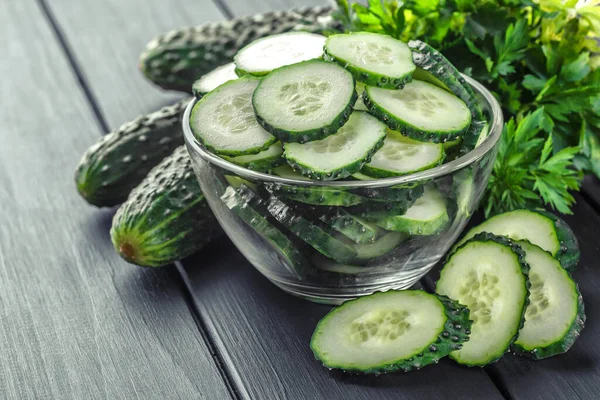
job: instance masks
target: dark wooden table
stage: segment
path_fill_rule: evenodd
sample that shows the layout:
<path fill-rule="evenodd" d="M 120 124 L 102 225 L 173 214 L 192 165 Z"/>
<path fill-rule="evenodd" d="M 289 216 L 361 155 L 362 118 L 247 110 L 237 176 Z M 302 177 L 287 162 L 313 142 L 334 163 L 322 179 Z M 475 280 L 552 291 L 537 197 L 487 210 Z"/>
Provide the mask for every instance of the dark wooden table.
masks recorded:
<path fill-rule="evenodd" d="M 345 376 L 322 368 L 314 359 L 307 344 L 316 322 L 330 309 L 285 295 L 257 273 L 226 238 L 175 266 L 159 269 L 142 269 L 125 263 L 113 252 L 108 233 L 113 210 L 97 210 L 86 205 L 75 192 L 72 175 L 81 153 L 102 134 L 123 122 L 172 102 L 180 95 L 160 91 L 147 83 L 136 69 L 138 55 L 150 37 L 170 29 L 294 6 L 319 4 L 316 0 L 0 0 L 0 101 L 0 399 L 374 399 L 600 399 L 600 275 L 599 268 L 600 185 L 595 178 L 587 179 L 573 216 L 567 218 L 581 242 L 582 262 L 576 275 L 586 302 L 588 322 L 581 338 L 569 353 L 539 363 L 508 355 L 495 364 L 483 369 L 466 369 L 447 361 L 417 372 L 376 377 Z"/>

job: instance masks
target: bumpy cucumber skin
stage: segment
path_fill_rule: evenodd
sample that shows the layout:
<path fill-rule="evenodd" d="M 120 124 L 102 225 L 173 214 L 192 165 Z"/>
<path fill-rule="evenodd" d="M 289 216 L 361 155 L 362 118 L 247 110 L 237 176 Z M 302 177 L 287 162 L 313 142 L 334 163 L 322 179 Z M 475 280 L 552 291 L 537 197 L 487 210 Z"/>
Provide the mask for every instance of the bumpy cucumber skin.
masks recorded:
<path fill-rule="evenodd" d="M 538 360 L 567 352 L 579 337 L 585 325 L 586 317 L 583 299 L 577 284 L 575 282 L 575 287 L 578 297 L 577 314 L 566 335 L 560 340 L 548 346 L 528 350 L 521 346 L 515 343 L 512 345 L 511 350 L 516 354 Z"/>
<path fill-rule="evenodd" d="M 317 171 L 310 166 L 303 164 L 292 157 L 284 153 L 284 156 L 287 162 L 294 170 L 299 172 L 303 175 L 313 179 L 326 181 L 339 179 L 347 177 L 361 170 L 365 165 L 365 164 L 370 162 L 372 157 L 384 144 L 385 136 L 383 136 L 368 153 L 365 158 L 357 160 L 355 162 L 346 165 L 341 168 L 330 171 Z"/>
<path fill-rule="evenodd" d="M 240 190 L 241 185 L 236 189 L 231 186 L 227 188 L 221 198 L 228 208 L 232 211 L 258 233 L 265 238 L 284 255 L 291 264 L 292 267 L 286 266 L 291 274 L 301 278 L 306 277 L 308 262 L 299 249 L 290 239 L 267 219 L 268 212 L 264 209 L 260 213 L 249 204 L 253 200 L 248 191 L 248 186 Z"/>
<path fill-rule="evenodd" d="M 328 6 L 302 8 L 286 11 L 278 11 L 213 23 L 171 31 L 158 36 L 149 43 L 140 57 L 139 67 L 142 72 L 151 82 L 164 89 L 188 92 L 196 79 L 218 66 L 232 61 L 238 50 L 256 39 L 293 30 L 304 30 L 315 32 L 341 29 L 340 24 L 329 17 L 334 7 Z"/>
<path fill-rule="evenodd" d="M 362 99 L 370 114 L 374 116 L 386 124 L 390 129 L 403 132 L 402 134 L 414 140 L 424 142 L 443 143 L 454 140 L 460 137 L 467 131 L 470 124 L 463 129 L 445 132 L 431 131 L 425 131 L 405 121 L 401 120 L 380 106 L 369 97 L 368 88 L 363 93 Z M 369 175 L 374 176 L 373 173 L 378 173 L 369 169 L 365 171 Z"/>
<path fill-rule="evenodd" d="M 248 169 L 260 172 L 266 172 L 275 167 L 282 165 L 286 161 L 280 157 L 271 157 L 266 159 L 251 161 L 247 163 L 236 163 L 235 160 L 229 159 L 227 160 L 237 164 L 244 167 Z"/>
<path fill-rule="evenodd" d="M 184 99 L 172 105 L 165 107 L 155 112 L 138 118 L 105 135 L 83 155 L 75 172 L 75 180 L 78 191 L 87 202 L 98 207 L 112 207 L 125 201 L 131 191 L 145 178 L 149 171 L 178 147 L 183 144 L 183 136 L 181 128 L 181 118 L 190 99 Z"/>
<path fill-rule="evenodd" d="M 407 359 L 401 359 L 389 364 L 385 364 L 367 369 L 353 368 L 343 365 L 337 365 L 334 363 L 328 363 L 320 357 L 320 350 L 314 345 L 315 335 L 313 334 L 310 345 L 316 359 L 322 362 L 324 366 L 328 368 L 339 369 L 345 372 L 351 373 L 372 374 L 376 375 L 401 371 L 408 372 L 412 370 L 418 370 L 430 364 L 437 364 L 441 358 L 445 357 L 453 351 L 462 348 L 463 343 L 469 340 L 471 326 L 471 322 L 469 318 L 470 313 L 468 308 L 453 300 L 445 296 L 437 294 L 432 294 L 443 304 L 447 318 L 443 328 L 439 333 L 436 341 L 426 346 L 418 353 Z M 343 303 L 340 307 L 332 310 L 328 315 L 330 315 L 343 307 L 349 306 L 356 301 L 360 301 L 360 298 Z M 327 319 L 326 315 L 317 325 L 315 329 L 315 334 L 318 330 L 320 325 Z M 377 292 L 369 296 L 384 296 L 386 292 Z"/>
<path fill-rule="evenodd" d="M 440 81 L 453 93 L 467 104 L 472 114 L 473 120 L 484 120 L 482 112 L 474 92 L 453 64 L 438 51 L 426 43 L 419 40 L 412 40 L 407 43 L 413 52 L 413 61 L 416 66 L 429 73 L 436 79 Z"/>
<path fill-rule="evenodd" d="M 334 207 L 327 209 L 320 208 L 313 211 L 320 220 L 358 244 L 364 244 L 373 243 L 377 238 L 379 234 L 379 230 L 375 225 L 372 229 L 370 225 L 365 226 L 365 224 L 358 221 L 353 216 L 338 208 Z"/>
<path fill-rule="evenodd" d="M 262 118 L 257 111 L 256 106 L 256 97 L 253 96 L 253 104 L 258 123 L 267 131 L 284 143 L 292 142 L 299 143 L 305 143 L 311 141 L 323 139 L 335 133 L 347 122 L 354 110 L 354 105 L 359 95 L 354 88 L 349 102 L 343 110 L 335 117 L 331 123 L 323 127 L 298 132 L 281 129 L 271 125 Z M 296 66 L 303 63 L 311 63 L 317 60 L 310 60 L 299 63 L 281 67 L 277 70 Z M 255 90 L 255 94 L 259 92 L 260 86 Z M 353 84 L 355 88 L 355 81 Z"/>
<path fill-rule="evenodd" d="M 555 229 L 560 245 L 558 252 L 554 256 L 568 272 L 572 274 L 575 271 L 580 258 L 580 252 L 577 239 L 574 233 L 567 223 L 552 213 L 542 210 L 536 210 L 534 211 L 550 219 L 554 222 Z"/>
<path fill-rule="evenodd" d="M 212 239 L 221 233 L 221 229 L 210 209 L 200 188 L 192 169 L 191 160 L 184 146 L 182 146 L 153 169 L 142 183 L 132 191 L 128 199 L 118 210 L 113 219 L 110 232 L 112 241 L 116 250 L 128 262 L 142 266 L 155 267 L 169 264 L 176 260 L 183 258 L 197 251 Z"/>
<path fill-rule="evenodd" d="M 511 347 L 518 337 L 519 331 L 523 328 L 525 321 L 525 312 L 530 302 L 529 298 L 530 294 L 530 288 L 531 284 L 529 280 L 529 274 L 530 268 L 525 259 L 525 253 L 520 246 L 510 239 L 503 236 L 498 236 L 487 232 L 483 232 L 477 234 L 472 238 L 463 244 L 454 252 L 449 255 L 444 265 L 448 263 L 454 254 L 455 254 L 471 242 L 486 242 L 490 241 L 499 243 L 510 248 L 517 257 L 521 270 L 525 277 L 525 281 L 526 297 L 520 315 L 520 322 L 517 327 L 514 334 L 507 344 L 505 349 L 491 358 L 487 360 L 485 364 L 469 363 L 458 360 L 450 353 L 449 357 L 459 364 L 471 367 L 483 367 L 499 360 Z M 442 268 L 440 278 L 441 279 L 443 272 L 443 266 Z"/>
<path fill-rule="evenodd" d="M 270 182 L 265 182 L 264 185 L 267 191 L 276 195 L 307 204 L 323 206 L 338 206 L 347 207 L 359 204 L 365 201 L 365 199 L 357 195 L 338 188 L 332 188 L 293 186 L 288 186 Z"/>
<path fill-rule="evenodd" d="M 402 89 L 408 83 L 412 81 L 412 72 L 410 72 L 401 77 L 391 78 L 387 76 L 363 69 L 350 63 L 345 59 L 335 56 L 328 51 L 326 43 L 324 50 L 324 59 L 333 62 L 337 63 L 354 75 L 355 80 L 366 85 L 390 89 Z M 343 35 L 353 35 L 351 33 Z"/>

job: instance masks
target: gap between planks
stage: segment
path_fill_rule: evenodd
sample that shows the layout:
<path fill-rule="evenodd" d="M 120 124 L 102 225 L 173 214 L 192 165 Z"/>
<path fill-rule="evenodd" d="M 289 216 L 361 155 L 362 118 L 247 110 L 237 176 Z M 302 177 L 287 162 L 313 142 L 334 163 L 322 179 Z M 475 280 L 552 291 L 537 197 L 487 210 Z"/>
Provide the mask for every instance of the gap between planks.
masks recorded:
<path fill-rule="evenodd" d="M 206 322 L 203 318 L 192 299 L 189 285 L 185 281 L 185 274 L 182 273 L 182 265 L 177 261 L 173 267 L 177 269 L 179 279 L 178 284 L 183 299 L 186 304 L 200 334 L 207 347 L 218 370 L 227 388 L 232 399 L 239 400 L 245 391 L 239 384 L 239 379 L 236 380 L 226 368 L 221 355 L 206 328 Z M 95 119 L 102 132 L 108 133 L 110 130 L 93 92 L 88 83 L 87 79 L 75 57 L 62 29 L 45 0 L 36 0 L 43 14 L 50 26 L 82 90 L 92 110 Z M 214 1 L 221 12 L 225 15 L 227 19 L 231 19 L 233 15 L 226 5 L 217 0 Z"/>

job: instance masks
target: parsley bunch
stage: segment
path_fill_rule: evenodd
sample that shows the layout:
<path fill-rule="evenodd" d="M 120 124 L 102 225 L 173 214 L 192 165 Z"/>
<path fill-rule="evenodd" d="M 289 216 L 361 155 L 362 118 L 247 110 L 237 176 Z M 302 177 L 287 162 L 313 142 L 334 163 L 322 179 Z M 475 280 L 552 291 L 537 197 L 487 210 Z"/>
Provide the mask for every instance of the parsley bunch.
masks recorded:
<path fill-rule="evenodd" d="M 385 33 L 402 40 L 421 39 L 440 50 L 458 69 L 483 83 L 500 101 L 507 121 L 499 147 L 499 152 L 482 206 L 487 215 L 518 208 L 531 208 L 547 205 L 562 213 L 571 213 L 571 207 L 575 200 L 570 192 L 579 190 L 583 173 L 592 172 L 600 177 L 600 67 L 600 41 L 600 1 L 564 0 L 396 0 L 369 0 L 367 6 L 342 0 L 337 0 L 338 7 L 335 18 L 343 23 L 346 30 Z"/>

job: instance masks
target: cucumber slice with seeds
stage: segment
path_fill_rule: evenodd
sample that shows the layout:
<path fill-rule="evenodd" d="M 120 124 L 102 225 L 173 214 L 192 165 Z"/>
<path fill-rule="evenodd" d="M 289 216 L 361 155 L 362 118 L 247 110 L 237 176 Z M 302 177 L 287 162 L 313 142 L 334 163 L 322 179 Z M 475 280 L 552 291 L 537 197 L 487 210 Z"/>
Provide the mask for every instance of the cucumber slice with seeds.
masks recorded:
<path fill-rule="evenodd" d="M 361 32 L 355 33 L 332 35 L 328 37 L 325 46 L 325 58 L 338 63 L 352 73 L 356 80 L 368 85 L 391 89 L 399 89 L 412 79 L 412 74 L 415 69 L 411 51 L 407 44 L 390 36 L 374 33 Z"/>
<path fill-rule="evenodd" d="M 231 157 L 223 156 L 223 158 L 233 163 L 244 167 L 253 170 L 264 172 L 269 170 L 284 163 L 286 161 L 282 158 L 283 148 L 281 142 L 276 142 L 267 149 L 257 154 L 244 155 L 235 157 Z"/>
<path fill-rule="evenodd" d="M 350 116 L 357 98 L 354 79 L 350 73 L 336 64 L 318 60 L 311 60 L 283 67 L 272 72 L 264 78 L 254 93 L 253 98 L 253 105 L 259 123 L 268 131 L 275 135 L 283 142 L 296 142 L 301 143 L 322 139 L 338 131 L 346 122 Z"/>
<path fill-rule="evenodd" d="M 426 187 L 422 196 L 408 209 L 404 215 L 397 215 L 384 218 L 377 221 L 377 225 L 387 230 L 402 232 L 412 235 L 433 235 L 438 233 L 446 227 L 449 221 L 449 216 L 447 211 L 445 199 L 439 191 L 430 187 Z"/>
<path fill-rule="evenodd" d="M 403 90 L 393 90 L 367 86 L 363 95 L 364 103 L 371 113 L 387 124 L 390 129 L 401 131 L 405 135 L 419 141 L 442 142 L 459 138 L 468 128 L 471 122 L 471 113 L 465 102 L 453 94 L 430 83 L 415 80 L 405 85 Z"/>
<path fill-rule="evenodd" d="M 470 366 L 483 366 L 496 361 L 507 351 L 514 341 L 523 325 L 523 318 L 529 295 L 529 284 L 527 276 L 529 267 L 525 260 L 525 255 L 521 248 L 508 239 L 487 233 L 482 233 L 474 237 L 452 254 L 442 269 L 435 291 L 457 300 L 470 309 L 470 318 L 473 322 L 470 341 L 464 344 L 463 348 L 450 354 L 450 357 L 459 363 Z"/>
<path fill-rule="evenodd" d="M 460 348 L 467 339 L 470 326 L 468 309 L 444 296 L 429 294 L 419 290 L 409 290 L 399 291 L 391 290 L 377 293 L 346 302 L 329 313 L 319 322 L 312 337 L 310 345 L 316 358 L 322 362 L 325 367 L 364 373 L 386 373 L 400 370 L 407 371 L 420 368 L 438 361 L 452 351 Z"/>
<path fill-rule="evenodd" d="M 253 111 L 251 100 L 253 93 L 260 82 L 259 78 L 246 77 L 225 83 L 205 96 L 194 105 L 190 118 L 190 127 L 196 138 L 201 142 L 212 152 L 219 155 L 237 156 L 251 154 L 256 154 L 270 147 L 277 139 L 259 125 Z"/>
<path fill-rule="evenodd" d="M 380 178 L 391 177 L 408 174 L 435 167 L 443 162 L 445 154 L 444 153 L 443 144 L 419 142 L 403 136 L 397 133 L 388 132 L 382 148 L 373 155 L 370 162 L 363 167 L 363 172 L 372 177 Z"/>
<path fill-rule="evenodd" d="M 347 177 L 359 171 L 363 166 L 382 145 L 386 134 L 386 126 L 374 117 L 362 111 L 354 111 L 350 117 L 347 123 L 335 133 L 323 139 L 301 144 L 297 143 L 288 143 L 284 145 L 285 152 L 284 156 L 287 161 L 294 169 L 311 178 L 319 180 L 332 180 Z"/>
<path fill-rule="evenodd" d="M 322 57 L 326 38 L 321 35 L 305 32 L 289 32 L 270 36 L 256 40 L 240 50 L 235 56 L 234 60 L 238 73 L 242 75 L 249 74 L 259 76 L 267 75 L 271 71 L 280 67 Z"/>
<path fill-rule="evenodd" d="M 464 101 L 471 111 L 473 118 L 479 120 L 483 120 L 482 111 L 478 104 L 474 91 L 454 65 L 438 51 L 426 43 L 419 40 L 410 40 L 407 45 L 412 49 L 413 61 L 420 70 L 415 77 L 415 79 L 421 79 L 432 83 L 450 91 Z"/>
<path fill-rule="evenodd" d="M 210 72 L 209 72 L 193 83 L 192 87 L 192 91 L 195 97 L 199 99 L 206 94 L 215 89 L 219 86 L 229 81 L 237 79 L 238 77 L 235 72 L 235 63 L 229 63 L 216 68 Z"/>
<path fill-rule="evenodd" d="M 525 252 L 525 259 L 530 267 L 529 277 L 531 284 L 530 302 L 525 313 L 525 323 L 519 332 L 519 336 L 513 346 L 513 350 L 518 353 L 536 359 L 541 359 L 565 352 L 574 344 L 584 326 L 585 318 L 583 300 L 576 284 L 557 260 L 553 258 L 551 254 L 528 242 L 516 242 Z"/>
<path fill-rule="evenodd" d="M 453 250 L 480 232 L 488 232 L 498 235 L 506 236 L 514 240 L 526 240 L 551 253 L 567 271 L 574 272 L 580 254 L 576 237 L 566 223 L 554 215 L 540 210 L 535 211 L 529 210 L 516 210 L 494 216 L 468 231 L 462 239 L 454 246 Z"/>

